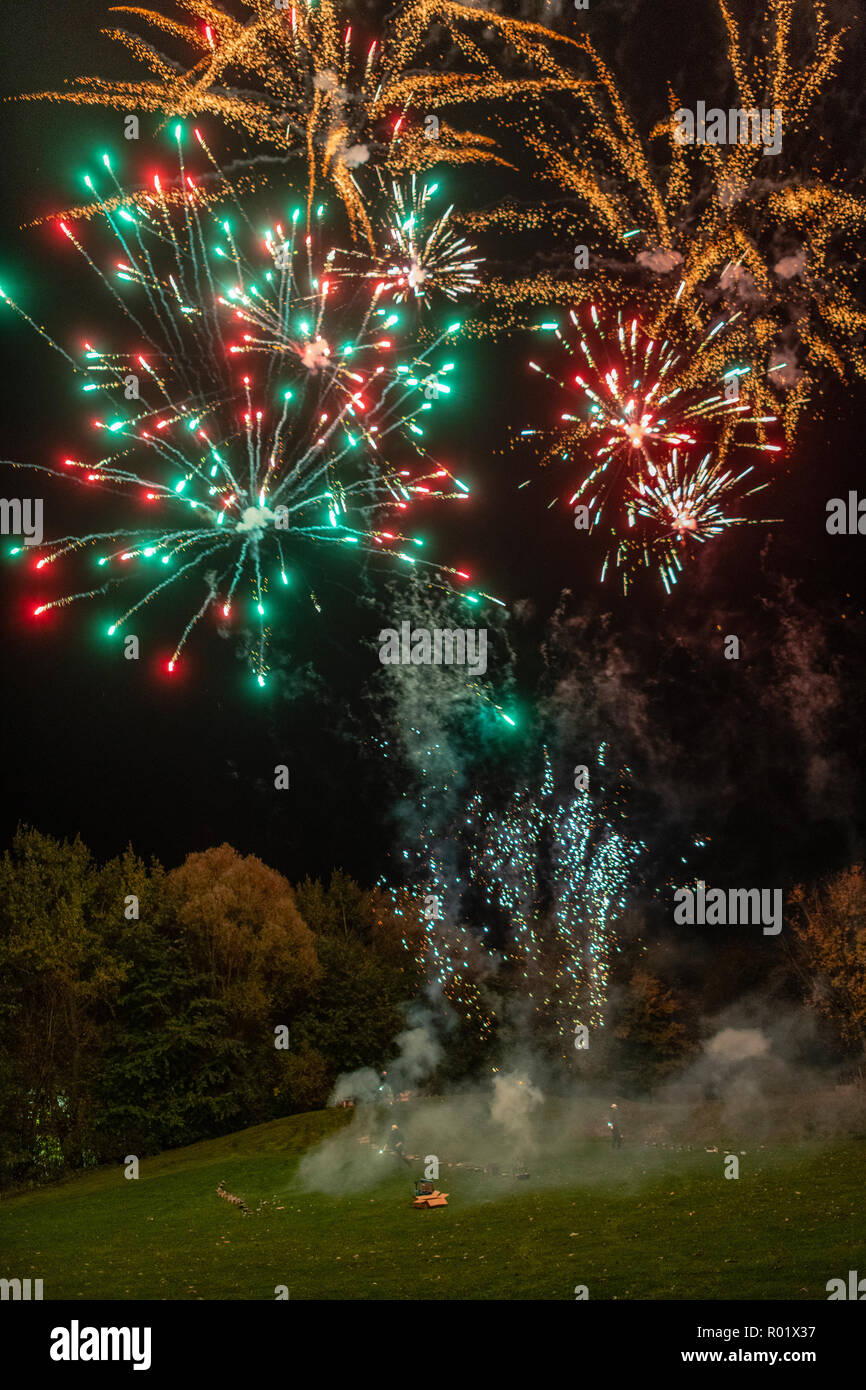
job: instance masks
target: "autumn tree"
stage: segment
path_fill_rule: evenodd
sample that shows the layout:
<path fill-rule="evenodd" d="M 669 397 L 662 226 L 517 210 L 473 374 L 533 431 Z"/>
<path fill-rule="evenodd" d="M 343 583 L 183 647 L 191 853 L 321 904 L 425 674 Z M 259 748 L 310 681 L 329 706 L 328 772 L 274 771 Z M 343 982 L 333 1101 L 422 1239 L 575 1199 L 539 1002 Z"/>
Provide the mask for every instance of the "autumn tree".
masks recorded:
<path fill-rule="evenodd" d="M 610 1059 L 614 1073 L 628 1089 L 648 1090 L 683 1065 L 695 1046 L 694 1030 L 684 1001 L 658 978 L 643 968 L 636 968 L 619 998 L 611 1020 L 614 1041 Z"/>
<path fill-rule="evenodd" d="M 317 937 L 323 935 L 366 945 L 380 958 L 396 966 L 407 974 L 407 995 L 418 982 L 411 969 L 412 953 L 404 943 L 409 927 L 406 917 L 396 914 L 390 894 L 379 886 L 367 891 L 341 869 L 333 871 L 327 888 L 318 880 L 305 879 L 295 890 L 298 906 L 305 921 Z"/>
<path fill-rule="evenodd" d="M 63 842 L 22 827 L 0 863 L 0 1050 L 3 1058 L 0 1089 L 6 1170 L 19 1178 L 44 1175 L 53 1168 L 87 1161 L 95 1084 L 105 1045 L 99 1022 L 116 1001 L 127 969 L 120 957 L 107 946 L 102 929 L 105 901 L 98 868 L 81 840 Z"/>
<path fill-rule="evenodd" d="M 842 1042 L 850 1050 L 860 1052 L 866 1047 L 866 879 L 862 866 L 854 865 L 817 887 L 796 886 L 789 900 L 789 921 L 791 929 L 790 957 L 802 983 L 807 1004 L 814 1011 L 831 1022 Z"/>
<path fill-rule="evenodd" d="M 167 885 L 170 908 L 187 935 L 195 964 L 209 975 L 215 996 L 220 999 L 236 1026 L 246 1034 L 260 1030 L 267 1021 L 283 1022 L 275 1013 L 294 1010 L 320 975 L 314 936 L 302 917 L 289 881 L 254 856 L 242 856 L 226 843 L 220 847 L 189 855 L 182 865 L 168 874 Z"/>

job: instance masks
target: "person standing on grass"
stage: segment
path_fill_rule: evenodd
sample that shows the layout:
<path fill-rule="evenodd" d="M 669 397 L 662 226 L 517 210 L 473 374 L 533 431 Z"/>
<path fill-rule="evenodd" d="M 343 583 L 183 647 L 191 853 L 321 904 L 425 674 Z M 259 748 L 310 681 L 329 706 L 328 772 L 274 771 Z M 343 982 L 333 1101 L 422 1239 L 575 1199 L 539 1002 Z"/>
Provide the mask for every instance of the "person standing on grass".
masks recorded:
<path fill-rule="evenodd" d="M 405 1152 L 405 1142 L 402 1133 L 397 1124 L 392 1124 L 390 1137 L 392 1150 L 398 1158 L 407 1166 L 411 1166 Z"/>
<path fill-rule="evenodd" d="M 623 1139 L 622 1133 L 618 1125 L 618 1118 L 615 1113 L 608 1122 L 608 1126 L 612 1132 L 612 1145 L 614 1149 L 618 1149 L 622 1147 Z M 617 1108 L 616 1102 L 611 1105 L 611 1111 L 616 1112 Z"/>

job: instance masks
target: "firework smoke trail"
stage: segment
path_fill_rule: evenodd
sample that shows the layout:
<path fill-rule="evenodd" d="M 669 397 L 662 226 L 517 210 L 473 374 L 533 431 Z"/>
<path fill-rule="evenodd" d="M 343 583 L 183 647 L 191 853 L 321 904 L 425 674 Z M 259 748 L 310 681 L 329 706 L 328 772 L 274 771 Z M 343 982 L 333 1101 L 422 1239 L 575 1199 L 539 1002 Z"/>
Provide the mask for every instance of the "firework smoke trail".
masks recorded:
<path fill-rule="evenodd" d="M 393 291 L 395 302 L 411 302 L 425 312 L 441 295 L 452 302 L 477 290 L 482 282 L 476 273 L 481 263 L 477 250 L 452 225 L 453 204 L 437 216 L 430 206 L 440 185 L 419 180 L 414 173 L 408 182 L 392 179 L 388 182 L 377 169 L 384 215 L 380 219 L 377 240 L 383 248 L 374 254 L 358 251 L 344 252 L 349 259 L 344 263 L 338 261 L 338 268 L 350 275 L 354 264 L 358 267 L 355 273 L 385 281 Z"/>
<path fill-rule="evenodd" d="M 522 719 L 514 690 L 514 660 L 505 612 L 494 608 L 486 618 L 489 665 L 484 673 L 475 673 L 458 664 L 427 665 L 391 664 L 382 667 L 369 687 L 370 721 L 379 731 L 372 740 L 377 761 L 394 792 L 394 868 L 379 882 L 404 926 L 404 946 L 429 972 L 429 982 L 440 985 L 458 1017 L 480 1036 L 489 1036 L 494 1021 L 482 981 L 496 966 L 462 917 L 463 870 L 457 862 L 461 844 L 459 827 L 466 802 L 466 782 L 481 750 L 508 757 Z M 387 582 L 392 591 L 392 622 L 400 618 L 421 631 L 449 630 L 465 620 L 455 609 L 452 593 L 427 589 L 413 576 L 408 583 Z"/>
<path fill-rule="evenodd" d="M 104 409 L 90 424 L 110 450 L 94 462 L 68 457 L 60 474 L 125 495 L 160 516 L 144 525 L 58 539 L 43 546 L 37 568 L 43 572 L 70 554 L 93 553 L 102 581 L 38 604 L 36 614 L 102 594 L 136 573 L 145 590 L 108 627 L 112 636 L 149 602 L 197 574 L 205 578 L 207 594 L 184 627 L 167 666 L 172 672 L 196 624 L 216 605 L 229 620 L 240 593 L 249 594 L 258 638 L 251 660 L 258 684 L 266 683 L 271 581 L 288 586 L 287 557 L 296 562 L 309 546 L 346 545 L 391 557 L 445 586 L 463 574 L 427 563 L 418 553 L 423 541 L 404 532 L 405 515 L 414 502 L 443 498 L 465 500 L 469 488 L 428 456 L 424 444 L 426 419 L 455 365 L 432 360 L 451 327 L 419 355 L 402 353 L 397 342 L 399 314 L 385 303 L 384 283 L 348 286 L 333 273 L 333 250 L 320 251 L 318 230 L 299 231 L 300 213 L 258 235 L 234 187 L 219 176 L 226 212 L 203 200 L 184 163 L 182 127 L 175 128 L 179 168 L 170 183 L 156 175 L 152 191 L 126 194 L 103 156 L 109 187 L 104 195 L 86 178 L 120 256 L 109 279 L 66 221 L 61 229 L 145 344 L 144 351 L 113 354 L 86 343 L 82 362 L 76 362 L 5 293 L 2 298 L 63 355 Z M 258 359 L 259 380 L 237 375 L 232 363 L 246 354 Z M 195 133 L 213 171 L 219 167 L 199 131 Z M 392 447 L 416 461 L 390 462 Z M 382 515 L 399 517 L 399 526 L 382 524 Z M 252 262 L 241 251 L 246 243 L 255 247 Z M 143 455 L 148 472 L 134 462 Z"/>
<path fill-rule="evenodd" d="M 395 915 L 405 923 L 403 944 L 424 971 L 428 982 L 439 988 L 459 1019 L 469 1022 L 482 1040 L 494 1036 L 496 1011 L 484 986 L 484 980 L 496 967 L 484 941 L 488 928 L 475 932 L 461 920 L 462 895 L 465 885 L 456 864 L 457 847 L 442 839 L 435 828 L 441 821 L 441 804 L 454 796 L 461 778 L 455 769 L 449 773 L 444 766 L 442 746 L 434 743 L 421 754 L 424 772 L 429 767 L 432 775 L 422 777 L 415 802 L 417 834 L 411 848 L 401 852 L 401 871 L 411 882 L 400 886 L 382 880 L 380 884 L 390 899 Z M 421 737 L 420 728 L 409 731 Z"/>

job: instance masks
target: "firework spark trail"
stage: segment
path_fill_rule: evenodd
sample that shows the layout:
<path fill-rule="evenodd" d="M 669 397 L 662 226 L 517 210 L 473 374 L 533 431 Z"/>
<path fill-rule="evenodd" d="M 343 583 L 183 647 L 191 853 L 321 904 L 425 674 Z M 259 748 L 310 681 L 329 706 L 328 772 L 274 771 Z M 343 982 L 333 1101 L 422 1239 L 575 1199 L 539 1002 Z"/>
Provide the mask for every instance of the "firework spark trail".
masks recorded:
<path fill-rule="evenodd" d="M 181 58 L 168 57 L 136 33 L 119 28 L 105 31 L 151 71 L 147 80 L 123 83 L 101 78 L 78 78 L 70 90 L 32 94 L 28 98 L 160 113 L 168 117 L 208 116 L 243 134 L 260 151 L 266 147 L 305 167 L 307 207 L 310 211 L 322 182 L 330 186 L 344 204 L 353 229 L 375 244 L 357 170 L 382 164 L 394 175 L 421 172 L 435 164 L 507 163 L 491 134 L 458 129 L 444 118 L 450 108 L 497 114 L 501 123 L 550 92 L 577 92 L 583 85 L 550 51 L 576 49 L 575 42 L 540 25 L 509 19 L 490 11 L 445 0 L 409 0 L 385 20 L 373 37 L 354 32 L 338 0 L 296 0 L 287 11 L 276 9 L 272 0 L 243 0 L 248 19 L 240 22 L 204 0 L 179 0 L 192 22 L 182 24 L 142 7 L 117 6 L 168 39 Z M 450 64 L 461 70 L 442 71 L 442 49 L 447 38 Z M 504 49 L 510 54 L 508 76 L 497 65 Z M 435 113 L 435 139 L 425 123 Z"/>
<path fill-rule="evenodd" d="M 581 412 L 563 411 L 555 430 L 523 429 L 520 437 L 550 440 L 541 462 L 562 461 L 581 467 L 582 478 L 566 500 L 587 531 L 604 523 L 614 540 L 600 571 L 604 580 L 612 558 L 626 593 L 641 567 L 656 569 L 668 594 L 682 569 L 686 539 L 704 541 L 750 519 L 724 510 L 767 486 L 772 476 L 752 476 L 747 454 L 779 455 L 782 447 L 768 436 L 778 417 L 764 414 L 751 398 L 755 375 L 749 366 L 738 366 L 730 335 L 736 331 L 739 314 L 721 318 L 694 338 L 672 319 L 668 336 L 661 338 L 645 331 L 637 315 L 591 305 L 582 319 L 571 309 L 565 332 L 554 319 L 537 327 L 553 334 L 570 367 L 565 382 L 532 360 L 530 367 L 568 396 L 576 396 Z M 727 468 L 730 458 L 742 458 L 739 469 Z M 689 450 L 702 450 L 701 462 L 692 461 Z M 754 486 L 741 486 L 747 477 Z"/>
<path fill-rule="evenodd" d="M 557 322 L 544 323 L 541 328 L 553 332 L 561 348 L 579 368 L 565 385 L 532 360 L 529 366 L 585 406 L 582 416 L 565 410 L 559 417 L 563 424 L 547 456 L 571 461 L 585 453 L 588 444 L 595 443 L 594 462 L 568 503 L 582 502 L 588 507 L 593 525 L 600 521 L 606 504 L 626 512 L 629 525 L 633 524 L 635 507 L 632 489 L 651 464 L 672 447 L 685 448 L 711 440 L 724 458 L 731 448 L 752 448 L 776 455 L 781 447 L 766 441 L 766 426 L 776 423 L 776 417 L 758 414 L 741 394 L 740 379 L 749 377 L 748 369 L 729 365 L 714 378 L 709 348 L 717 340 L 723 344 L 728 321 L 722 318 L 696 342 L 681 343 L 672 338 L 658 339 L 646 333 L 635 315 L 628 320 L 620 310 L 614 316 L 591 305 L 584 326 L 573 309 L 568 316 L 576 336 L 561 331 Z M 738 431 L 751 426 L 757 438 L 745 441 Z M 524 429 L 523 438 L 542 433 Z"/>
<path fill-rule="evenodd" d="M 400 316 L 385 300 L 385 284 L 344 282 L 333 270 L 334 250 L 319 250 L 320 229 L 298 232 L 299 208 L 290 221 L 257 234 L 232 184 L 222 179 L 224 202 L 239 211 L 247 234 L 240 242 L 231 217 L 199 197 L 199 183 L 185 170 L 181 126 L 177 126 L 178 170 L 170 182 L 156 175 L 151 190 L 125 194 L 105 156 L 112 191 L 103 198 L 90 176 L 87 181 L 121 256 L 108 278 L 67 222 L 61 224 L 66 237 L 147 344 L 144 352 L 110 353 L 87 343 L 80 366 L 6 294 L 2 298 L 85 376 L 83 391 L 105 400 L 105 412 L 90 425 L 108 440 L 110 451 L 93 463 L 69 457 L 57 473 L 128 496 L 161 512 L 184 510 L 184 524 L 159 522 L 45 544 L 38 568 L 44 570 L 72 552 L 97 550 L 97 565 L 120 583 L 136 571 L 145 591 L 109 626 L 111 636 L 156 597 L 197 573 L 205 576 L 207 595 L 185 626 L 167 666 L 173 672 L 187 639 L 208 611 L 219 605 L 226 620 L 241 581 L 249 588 L 258 640 L 251 660 L 258 683 L 264 685 L 269 627 L 265 601 L 272 572 L 288 586 L 284 546 L 296 560 L 309 545 L 353 545 L 424 570 L 440 588 L 464 579 L 461 571 L 431 564 L 417 553 L 422 541 L 403 532 L 404 515 L 415 502 L 443 498 L 465 500 L 469 487 L 427 455 L 423 423 L 441 391 L 428 392 L 430 380 L 447 380 L 455 364 L 434 361 L 440 345 L 458 329 L 454 324 L 418 355 L 401 349 Z M 106 593 L 106 581 L 38 604 L 37 613 Z M 246 353 L 265 363 L 262 386 L 236 376 L 232 364 Z M 145 472 L 129 460 L 138 454 L 150 460 Z M 382 523 L 388 513 L 402 517 L 399 528 Z M 391 447 L 416 462 L 390 461 Z M 219 168 L 199 131 L 195 132 L 213 167 Z"/>
<path fill-rule="evenodd" d="M 509 917 L 511 934 L 503 955 L 519 969 L 536 1013 L 551 1020 L 563 1042 L 579 1024 L 601 1025 L 607 997 L 610 967 L 617 948 L 615 927 L 636 884 L 637 867 L 648 846 L 632 839 L 610 824 L 615 806 L 603 796 L 600 806 L 585 787 L 566 797 L 557 794 L 547 748 L 538 789 L 528 787 L 515 793 L 503 815 L 488 809 L 477 795 L 470 804 L 466 819 L 479 836 L 480 852 L 472 858 L 472 878 L 482 886 L 489 910 L 503 906 Z M 598 748 L 598 764 L 604 766 L 605 747 Z"/>
<path fill-rule="evenodd" d="M 476 273 L 481 263 L 477 250 L 452 224 L 453 205 L 436 216 L 430 206 L 440 185 L 419 180 L 414 173 L 408 182 L 395 179 L 388 180 L 377 170 L 381 205 L 385 209 L 376 233 L 381 249 L 375 252 L 353 250 L 343 253 L 348 260 L 338 263 L 338 270 L 383 280 L 392 288 L 396 303 L 413 302 L 423 311 L 429 310 L 439 295 L 453 302 L 478 290 L 481 280 Z"/>
<path fill-rule="evenodd" d="M 645 472 L 632 484 L 634 495 L 635 534 L 621 538 L 605 558 L 601 576 L 604 580 L 612 557 L 626 593 L 639 567 L 653 568 L 658 572 L 666 593 L 670 593 L 682 570 L 689 546 L 701 544 L 735 526 L 776 523 L 780 518 L 758 518 L 733 514 L 728 508 L 739 507 L 745 500 L 768 487 L 769 483 L 758 481 L 751 466 L 736 474 L 708 453 L 695 465 L 675 448 L 669 459 L 657 466 L 649 462 Z"/>
<path fill-rule="evenodd" d="M 677 96 L 646 139 L 630 114 L 626 95 L 590 40 L 447 0 L 409 0 L 383 23 L 371 43 L 348 24 L 339 0 L 297 0 L 288 11 L 276 10 L 271 0 L 244 0 L 247 22 L 237 20 L 202 0 L 180 0 L 192 21 L 181 24 L 140 7 L 120 7 L 171 40 L 182 57 L 170 57 L 123 28 L 106 31 L 150 69 L 150 79 L 134 83 L 82 77 L 68 90 L 27 97 L 174 115 L 210 115 L 247 137 L 256 151 L 238 160 L 251 184 L 267 175 L 267 159 L 304 161 L 308 214 L 323 182 L 338 193 L 354 231 L 376 249 L 363 183 L 365 166 L 397 177 L 443 164 L 511 164 L 523 142 L 525 182 L 552 184 L 571 197 L 568 207 L 506 204 L 463 216 L 463 226 L 520 232 L 556 230 L 558 245 L 569 244 L 590 217 L 597 234 L 593 271 L 583 274 L 579 295 L 597 297 L 628 278 L 659 311 L 653 331 L 662 332 L 667 277 L 676 270 L 687 287 L 683 306 L 695 327 L 726 306 L 746 309 L 738 326 L 739 350 L 758 375 L 752 394 L 763 413 L 772 413 L 779 397 L 788 438 L 821 372 L 866 376 L 866 313 L 857 297 L 857 266 L 850 255 L 852 235 L 866 223 L 866 199 L 822 175 L 814 133 L 822 124 L 816 111 L 840 60 L 845 31 L 832 31 L 822 0 L 765 0 L 749 42 L 729 0 L 718 0 L 735 103 L 744 113 L 757 108 L 781 112 L 785 155 L 769 160 L 761 142 L 684 145 L 677 140 Z M 526 323 L 527 306 L 574 300 L 573 277 L 546 268 L 486 277 L 485 313 L 463 327 L 476 336 Z M 495 134 L 456 129 L 441 113 L 460 109 L 484 116 Z M 498 130 L 508 130 L 508 159 L 498 150 Z M 512 260 L 538 262 L 532 248 Z M 665 156 L 655 158 L 656 141 L 667 141 Z M 425 127 L 431 116 L 437 123 L 434 139 Z M 441 71 L 445 39 L 450 70 Z"/>
<path fill-rule="evenodd" d="M 734 113 L 771 112 L 784 138 L 772 153 L 748 131 L 729 143 L 712 138 L 684 140 L 677 116 L 683 105 L 671 91 L 668 110 L 645 139 L 629 112 L 627 100 L 615 76 L 587 38 L 579 41 L 588 82 L 576 92 L 575 112 L 556 110 L 557 137 L 544 123 L 526 137 L 541 172 L 574 199 L 574 209 L 588 215 L 600 240 L 592 272 L 584 276 L 597 296 L 623 278 L 642 291 L 653 332 L 661 332 L 668 312 L 670 278 L 675 275 L 684 291 L 680 308 L 696 327 L 720 312 L 741 311 L 733 339 L 738 352 L 756 371 L 751 394 L 762 413 L 781 412 L 788 439 L 821 375 L 828 370 L 843 379 L 866 375 L 866 312 L 857 297 L 858 266 L 851 255 L 855 236 L 866 223 L 866 201 L 859 190 L 847 191 L 822 170 L 827 140 L 813 136 L 825 126 L 819 107 L 840 60 L 845 31 L 832 31 L 822 0 L 768 0 L 754 16 L 754 42 L 746 42 L 733 3 L 717 0 L 724 31 Z M 536 289 L 529 278 L 523 299 L 551 298 L 542 276 Z M 509 209 L 496 209 L 490 220 L 509 219 Z"/>
<path fill-rule="evenodd" d="M 515 791 L 503 810 L 476 792 L 448 828 L 437 830 L 437 809 L 450 792 L 447 777 L 423 777 L 417 799 L 419 831 L 411 850 L 403 850 L 404 865 L 417 887 L 388 889 L 396 913 L 407 920 L 405 946 L 482 1039 L 492 1037 L 500 1010 L 494 989 L 485 987 L 490 978 L 516 972 L 519 993 L 530 1001 L 535 1015 L 550 1024 L 563 1044 L 579 1024 L 601 1025 L 608 994 L 611 963 L 617 951 L 616 925 L 640 879 L 639 867 L 648 847 L 614 825 L 622 816 L 620 787 L 597 800 L 584 788 L 567 797 L 557 792 L 546 747 L 540 781 Z M 478 889 L 490 921 L 504 916 L 506 927 L 502 950 L 492 949 L 490 923 L 472 929 L 464 920 L 464 894 Z M 438 745 L 427 750 L 430 770 L 441 763 Z M 598 748 L 598 765 L 604 767 L 605 745 Z M 464 859 L 469 867 L 463 878 L 456 864 Z"/>

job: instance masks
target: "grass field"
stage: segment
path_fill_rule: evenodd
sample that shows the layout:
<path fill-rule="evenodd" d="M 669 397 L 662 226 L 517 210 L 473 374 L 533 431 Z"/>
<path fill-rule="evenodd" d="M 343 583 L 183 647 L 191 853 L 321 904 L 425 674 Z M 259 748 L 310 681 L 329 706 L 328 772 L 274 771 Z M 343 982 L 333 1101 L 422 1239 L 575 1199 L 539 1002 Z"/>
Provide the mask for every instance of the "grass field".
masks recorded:
<path fill-rule="evenodd" d="M 349 1122 L 351 1113 L 331 1110 L 282 1120 L 142 1161 L 139 1180 L 125 1180 L 122 1167 L 105 1169 L 35 1192 L 4 1197 L 0 1205 L 0 1276 L 43 1278 L 45 1299 L 274 1299 L 276 1285 L 287 1285 L 290 1299 L 573 1299 L 575 1285 L 587 1284 L 590 1299 L 826 1299 L 826 1280 L 866 1266 L 866 1233 L 862 1203 L 865 1145 L 861 1140 L 812 1141 L 765 1147 L 742 1159 L 739 1180 L 723 1179 L 723 1154 L 630 1146 L 614 1153 L 603 1141 L 580 1142 L 568 1149 L 567 1171 L 536 1171 L 528 1181 L 444 1168 L 438 1186 L 450 1194 L 447 1209 L 418 1212 L 411 1207 L 413 1175 L 385 1154 L 381 1179 L 370 1188 L 339 1196 L 300 1191 L 294 1176 L 302 1153 Z M 254 1209 L 261 1200 L 269 1204 L 248 1217 L 216 1197 L 220 1180 Z"/>

